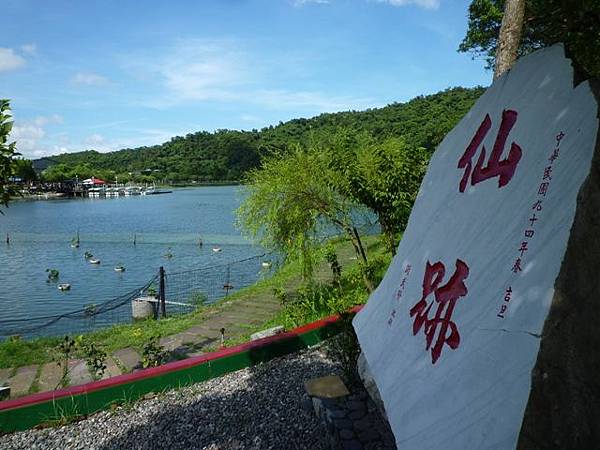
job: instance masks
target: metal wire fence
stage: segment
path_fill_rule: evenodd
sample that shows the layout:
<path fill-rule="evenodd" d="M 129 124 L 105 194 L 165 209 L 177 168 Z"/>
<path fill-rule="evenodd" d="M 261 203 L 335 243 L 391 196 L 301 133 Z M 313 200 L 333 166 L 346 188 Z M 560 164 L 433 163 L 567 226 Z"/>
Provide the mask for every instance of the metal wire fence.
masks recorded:
<path fill-rule="evenodd" d="M 160 291 L 161 282 L 159 274 L 155 275 L 144 285 L 120 296 L 99 304 L 90 305 L 67 313 L 30 318 L 0 321 L 0 340 L 16 336 L 28 338 L 46 336 L 73 335 L 102 329 L 112 325 L 132 322 L 132 301 L 141 298 L 149 300 L 154 304 L 156 316 L 160 317 L 160 308 L 159 299 L 163 299 L 166 317 L 193 312 L 199 306 L 213 303 L 237 290 L 250 285 L 273 272 L 278 263 L 274 256 L 262 254 L 241 260 L 174 273 L 164 273 L 164 291 Z"/>

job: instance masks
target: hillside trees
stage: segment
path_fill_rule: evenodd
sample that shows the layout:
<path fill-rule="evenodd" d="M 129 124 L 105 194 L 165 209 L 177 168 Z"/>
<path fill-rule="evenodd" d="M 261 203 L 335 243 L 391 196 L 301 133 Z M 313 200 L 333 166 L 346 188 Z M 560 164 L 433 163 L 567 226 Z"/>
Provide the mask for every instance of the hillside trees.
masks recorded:
<path fill-rule="evenodd" d="M 333 135 L 341 128 L 367 133 L 376 141 L 383 141 L 388 138 L 401 136 L 412 146 L 425 148 L 427 153 L 431 154 L 444 137 L 457 123 L 483 92 L 483 88 L 452 88 L 430 95 L 417 97 L 405 103 L 394 103 L 382 108 L 375 108 L 362 111 L 349 111 L 334 113 L 325 113 L 309 119 L 301 118 L 258 130 L 246 131 L 218 130 L 212 133 L 204 131 L 176 137 L 160 145 L 102 153 L 91 150 L 54 156 L 53 159 L 72 168 L 80 164 L 87 164 L 95 170 L 102 169 L 115 171 L 121 181 L 125 173 L 142 174 L 157 178 L 147 170 L 160 170 L 160 177 L 175 181 L 241 181 L 246 172 L 259 166 L 262 157 L 274 153 L 284 153 L 292 150 L 298 144 L 304 146 L 310 145 L 312 134 Z"/>
<path fill-rule="evenodd" d="M 34 181 L 37 180 L 37 175 L 34 169 L 30 160 L 25 159 L 21 158 L 16 158 L 18 159 L 13 160 L 13 172 L 14 176 L 26 182 Z"/>

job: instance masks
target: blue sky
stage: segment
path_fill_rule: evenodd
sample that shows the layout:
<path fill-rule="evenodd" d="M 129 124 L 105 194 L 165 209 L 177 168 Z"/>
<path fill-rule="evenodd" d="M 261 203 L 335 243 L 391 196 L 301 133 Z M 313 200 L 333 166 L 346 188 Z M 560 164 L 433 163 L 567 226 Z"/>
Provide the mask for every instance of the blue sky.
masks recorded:
<path fill-rule="evenodd" d="M 105 151 L 162 143 L 175 135 L 222 128 L 253 129 L 299 117 L 309 117 L 325 112 L 375 107 L 456 86 L 489 85 L 492 76 L 481 61 L 472 61 L 469 55 L 455 52 L 466 30 L 468 0 L 255 0 L 153 1 L 2 0 L 3 35 L 0 41 L 0 97 L 11 99 L 15 123 L 13 135 L 23 156 L 32 157 L 90 149 Z"/>

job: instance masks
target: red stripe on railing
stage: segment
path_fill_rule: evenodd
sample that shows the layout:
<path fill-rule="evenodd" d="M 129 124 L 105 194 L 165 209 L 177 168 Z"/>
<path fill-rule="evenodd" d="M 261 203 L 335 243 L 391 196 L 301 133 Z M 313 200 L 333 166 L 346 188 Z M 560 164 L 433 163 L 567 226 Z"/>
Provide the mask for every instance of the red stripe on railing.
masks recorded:
<path fill-rule="evenodd" d="M 264 347 L 274 343 L 297 337 L 302 334 L 324 327 L 339 321 L 339 315 L 333 315 L 280 334 L 241 344 L 233 347 L 225 348 L 212 352 L 178 361 L 167 363 L 158 367 L 143 369 L 133 373 L 125 374 L 94 382 L 53 391 L 49 391 L 33 394 L 15 399 L 0 401 L 0 410 L 13 409 L 54 400 L 59 398 L 84 394 L 115 386 L 158 376 L 175 371 L 199 365 L 204 363 L 250 350 Z M 363 305 L 358 305 L 350 309 L 351 313 L 361 311 Z"/>

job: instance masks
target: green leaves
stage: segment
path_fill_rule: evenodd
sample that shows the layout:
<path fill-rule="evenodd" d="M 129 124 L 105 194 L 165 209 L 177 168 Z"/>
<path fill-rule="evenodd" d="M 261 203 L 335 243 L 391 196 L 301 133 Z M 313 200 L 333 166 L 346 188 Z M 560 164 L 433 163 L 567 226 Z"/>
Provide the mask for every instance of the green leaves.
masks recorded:
<path fill-rule="evenodd" d="M 0 205 L 7 206 L 11 196 L 17 195 L 17 191 L 9 183 L 9 178 L 14 175 L 13 168 L 13 161 L 19 154 L 16 150 L 16 146 L 14 142 L 7 144 L 8 140 L 8 136 L 12 128 L 9 99 L 0 99 Z"/>
<path fill-rule="evenodd" d="M 282 252 L 289 257 L 301 259 L 304 279 L 309 279 L 312 274 L 314 259 L 314 250 L 324 236 L 323 230 L 328 225 L 333 225 L 344 231 L 351 226 L 351 204 L 347 198 L 337 192 L 327 183 L 327 179 L 334 175 L 327 165 L 324 155 L 313 149 L 306 150 L 297 146 L 288 154 L 277 153 L 264 159 L 260 169 L 252 171 L 247 178 L 247 198 L 237 211 L 238 225 L 266 248 Z"/>
<path fill-rule="evenodd" d="M 576 64 L 591 76 L 600 77 L 600 28 L 600 0 L 527 0 L 525 4 L 525 22 L 519 56 L 524 55 L 539 48 L 549 46 L 562 41 Z M 494 65 L 500 27 L 502 20 L 505 0 L 473 0 L 469 8 L 469 18 L 467 32 L 457 51 L 473 53 L 473 57 L 484 57 L 487 62 L 487 67 L 491 69 Z"/>

